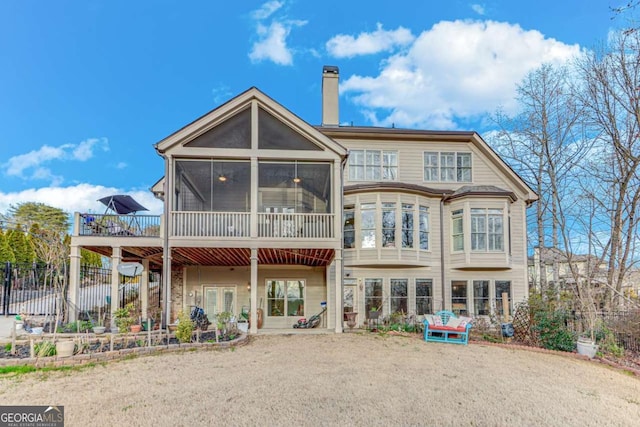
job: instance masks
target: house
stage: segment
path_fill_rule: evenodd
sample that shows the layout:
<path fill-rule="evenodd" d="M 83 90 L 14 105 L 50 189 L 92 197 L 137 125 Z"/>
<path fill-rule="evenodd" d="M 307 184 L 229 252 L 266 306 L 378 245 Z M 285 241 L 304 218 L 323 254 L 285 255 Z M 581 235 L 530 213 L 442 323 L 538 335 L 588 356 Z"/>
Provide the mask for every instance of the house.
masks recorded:
<path fill-rule="evenodd" d="M 77 303 L 81 247 L 112 258 L 111 311 L 118 306 L 118 264 L 131 261 L 139 262 L 148 270 L 161 270 L 165 307 L 172 322 L 179 311 L 198 304 L 211 316 L 220 311 L 249 312 L 252 319 L 262 318 L 262 328 L 290 330 L 293 324 L 326 308 L 320 328 L 342 332 L 344 312 L 356 312 L 359 326 L 367 320 L 367 312 L 379 307 L 385 316 L 396 312 L 421 316 L 444 308 L 468 315 L 488 315 L 495 305 L 500 311 L 505 291 L 511 303 L 528 297 L 525 210 L 538 196 L 475 132 L 410 130 L 391 128 L 340 126 L 338 110 L 339 68 L 325 66 L 322 75 L 322 125 L 311 125 L 256 88 L 251 88 L 155 144 L 156 152 L 165 159 L 164 176 L 151 190 L 165 202 L 163 216 L 120 215 L 115 219 L 131 231 L 116 235 L 87 228 L 85 214 L 76 213 L 71 244 L 71 301 Z M 140 288 L 145 312 L 146 278 L 143 274 Z M 258 322 L 251 322 L 250 333 L 259 333 Z"/>

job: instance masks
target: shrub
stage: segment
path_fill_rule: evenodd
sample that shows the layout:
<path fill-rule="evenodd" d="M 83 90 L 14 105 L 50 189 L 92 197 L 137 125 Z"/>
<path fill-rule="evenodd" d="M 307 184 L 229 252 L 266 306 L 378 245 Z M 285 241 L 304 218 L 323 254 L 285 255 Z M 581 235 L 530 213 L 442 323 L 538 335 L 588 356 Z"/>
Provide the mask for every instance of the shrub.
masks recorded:
<path fill-rule="evenodd" d="M 56 346 L 52 343 L 48 341 L 43 341 L 34 345 L 34 352 L 37 357 L 46 357 L 55 356 L 57 352 L 56 350 Z"/>
<path fill-rule="evenodd" d="M 191 342 L 193 332 L 194 328 L 194 325 L 190 318 L 189 314 L 182 311 L 179 312 L 178 319 L 178 323 L 175 334 L 180 343 L 187 343 Z"/>
<path fill-rule="evenodd" d="M 542 347 L 547 349 L 571 352 L 575 349 L 576 338 L 574 333 L 569 330 L 566 325 L 567 316 L 564 311 L 559 310 L 550 312 L 544 311 L 540 311 L 535 314 L 534 319 L 534 329 L 539 335 Z"/>

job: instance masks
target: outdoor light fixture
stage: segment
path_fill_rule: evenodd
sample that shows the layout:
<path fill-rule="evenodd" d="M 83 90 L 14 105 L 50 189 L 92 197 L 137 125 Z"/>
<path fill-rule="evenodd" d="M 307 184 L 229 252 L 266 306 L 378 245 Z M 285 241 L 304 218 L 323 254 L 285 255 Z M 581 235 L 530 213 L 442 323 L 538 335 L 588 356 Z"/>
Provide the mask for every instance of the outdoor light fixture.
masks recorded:
<path fill-rule="evenodd" d="M 221 174 L 218 178 L 219 181 L 221 182 L 225 182 L 227 180 L 226 176 L 222 175 Z"/>
<path fill-rule="evenodd" d="M 301 182 L 301 178 L 298 176 L 297 169 L 297 159 L 295 162 L 295 168 L 293 182 L 296 183 L 296 184 Z"/>

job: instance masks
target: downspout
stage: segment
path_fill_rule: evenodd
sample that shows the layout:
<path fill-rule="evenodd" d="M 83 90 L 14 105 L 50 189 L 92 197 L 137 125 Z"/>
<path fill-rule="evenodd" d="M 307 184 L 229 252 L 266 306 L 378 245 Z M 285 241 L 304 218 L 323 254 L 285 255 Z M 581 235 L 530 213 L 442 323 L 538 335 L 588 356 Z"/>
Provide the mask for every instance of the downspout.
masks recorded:
<path fill-rule="evenodd" d="M 446 194 L 442 194 L 442 197 L 440 201 L 440 258 L 441 280 L 441 310 L 445 310 L 445 256 L 444 252 L 445 248 L 444 241 L 444 203 L 446 198 Z"/>
<path fill-rule="evenodd" d="M 163 257 L 162 282 L 164 293 L 164 298 L 165 302 L 164 307 L 165 314 L 164 319 L 163 328 L 167 328 L 167 326 L 170 322 L 170 311 L 171 303 L 170 299 L 171 293 L 170 286 L 171 280 L 171 257 L 169 245 L 169 217 L 171 209 L 169 204 L 173 202 L 172 191 L 173 191 L 170 187 L 172 180 L 170 179 L 171 167 L 169 157 L 162 155 L 165 159 L 165 199 L 164 203 L 163 246 Z"/>
<path fill-rule="evenodd" d="M 341 268 L 341 281 L 342 285 L 340 291 L 341 298 L 340 299 L 341 302 L 340 309 L 342 315 L 340 316 L 341 322 L 341 330 L 344 331 L 344 271 L 345 267 L 344 238 L 344 168 L 346 164 L 349 154 L 347 154 L 341 162 L 340 184 L 340 189 L 341 193 L 339 211 L 341 215 L 339 219 L 342 223 L 341 229 L 342 229 L 340 246 L 341 248 L 341 255 L 342 259 Z"/>

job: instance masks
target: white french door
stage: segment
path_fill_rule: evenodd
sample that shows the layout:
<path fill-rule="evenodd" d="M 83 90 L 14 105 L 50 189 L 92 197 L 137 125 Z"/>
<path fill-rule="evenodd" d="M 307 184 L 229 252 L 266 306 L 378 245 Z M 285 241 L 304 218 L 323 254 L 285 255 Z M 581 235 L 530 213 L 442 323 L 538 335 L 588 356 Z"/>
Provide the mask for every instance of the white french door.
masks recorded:
<path fill-rule="evenodd" d="M 210 321 L 220 312 L 230 312 L 236 315 L 236 286 L 204 286 L 204 309 Z"/>

